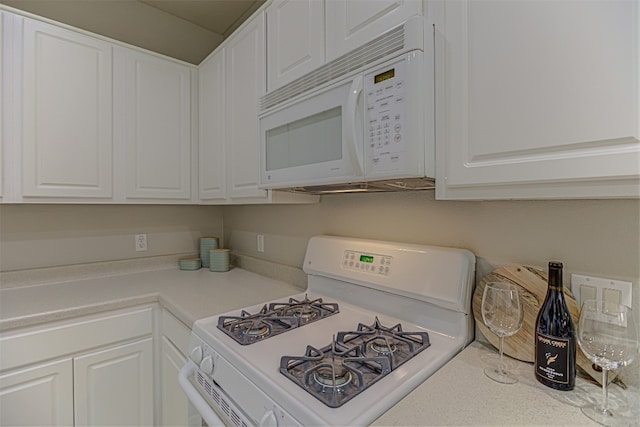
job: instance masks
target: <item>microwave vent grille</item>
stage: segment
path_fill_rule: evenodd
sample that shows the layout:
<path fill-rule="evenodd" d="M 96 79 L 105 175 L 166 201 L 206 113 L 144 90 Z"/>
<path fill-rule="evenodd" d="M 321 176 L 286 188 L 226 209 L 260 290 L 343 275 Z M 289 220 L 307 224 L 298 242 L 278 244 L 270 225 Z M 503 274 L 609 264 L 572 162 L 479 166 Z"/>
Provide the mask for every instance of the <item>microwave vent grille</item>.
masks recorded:
<path fill-rule="evenodd" d="M 405 48 L 405 27 L 401 25 L 394 28 L 364 45 L 277 89 L 263 96 L 260 100 L 260 110 L 264 111 L 303 93 L 318 87 L 334 79 L 348 74 L 389 55 L 400 51 Z"/>

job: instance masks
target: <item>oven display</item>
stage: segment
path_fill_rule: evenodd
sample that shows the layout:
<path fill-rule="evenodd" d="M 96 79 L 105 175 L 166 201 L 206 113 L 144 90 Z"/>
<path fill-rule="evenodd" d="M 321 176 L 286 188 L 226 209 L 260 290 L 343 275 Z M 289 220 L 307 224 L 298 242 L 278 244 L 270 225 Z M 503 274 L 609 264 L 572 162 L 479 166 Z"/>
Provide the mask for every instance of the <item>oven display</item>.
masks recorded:
<path fill-rule="evenodd" d="M 384 81 L 392 78 L 395 77 L 395 69 L 393 68 L 391 69 L 381 73 L 374 76 L 374 83 L 377 84 Z"/>
<path fill-rule="evenodd" d="M 342 261 L 342 267 L 346 269 L 386 276 L 390 275 L 393 256 L 382 255 L 381 254 L 373 255 L 355 251 L 347 250 L 344 253 Z"/>

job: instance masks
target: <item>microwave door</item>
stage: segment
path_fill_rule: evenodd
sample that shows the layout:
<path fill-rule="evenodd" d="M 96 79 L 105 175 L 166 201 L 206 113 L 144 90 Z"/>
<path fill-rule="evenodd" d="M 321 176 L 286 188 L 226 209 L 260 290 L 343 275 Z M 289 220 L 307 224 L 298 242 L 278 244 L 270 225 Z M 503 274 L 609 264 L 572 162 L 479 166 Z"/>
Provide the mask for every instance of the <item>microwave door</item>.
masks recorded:
<path fill-rule="evenodd" d="M 362 76 L 336 84 L 283 107 L 267 113 L 260 117 L 261 143 L 261 188 L 278 188 L 363 181 L 363 114 L 364 105 L 362 93 Z"/>

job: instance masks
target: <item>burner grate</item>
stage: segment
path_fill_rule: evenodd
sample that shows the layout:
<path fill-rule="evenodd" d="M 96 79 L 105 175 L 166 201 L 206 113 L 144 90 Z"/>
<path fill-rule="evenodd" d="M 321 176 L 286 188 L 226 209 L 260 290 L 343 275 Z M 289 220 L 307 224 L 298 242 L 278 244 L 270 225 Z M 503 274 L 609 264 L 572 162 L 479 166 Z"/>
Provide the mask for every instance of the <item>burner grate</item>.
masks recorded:
<path fill-rule="evenodd" d="M 340 312 L 337 303 L 325 303 L 321 298 L 310 300 L 306 294 L 304 299 L 300 301 L 290 297 L 289 302 L 277 302 L 267 305 L 265 304 L 259 312 L 252 314 L 242 310 L 239 316 L 219 316 L 217 327 L 228 335 L 241 345 L 249 345 L 298 327 L 308 324 Z"/>
<path fill-rule="evenodd" d="M 359 324 L 356 331 L 340 332 L 334 338 L 331 344 L 319 350 L 308 345 L 304 356 L 282 356 L 280 364 L 280 372 L 328 406 L 336 409 L 359 394 L 423 350 L 430 346 L 428 332 L 403 332 L 400 324 L 390 328 L 384 327 L 376 317 L 373 325 Z"/>

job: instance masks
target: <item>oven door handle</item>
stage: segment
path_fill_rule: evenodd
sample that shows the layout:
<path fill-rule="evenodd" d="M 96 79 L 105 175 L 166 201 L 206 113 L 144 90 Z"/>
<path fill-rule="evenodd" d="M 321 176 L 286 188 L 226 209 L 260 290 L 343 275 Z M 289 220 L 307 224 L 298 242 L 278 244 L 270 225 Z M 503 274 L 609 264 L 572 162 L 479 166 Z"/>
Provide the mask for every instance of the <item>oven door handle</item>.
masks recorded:
<path fill-rule="evenodd" d="M 221 418 L 217 414 L 210 406 L 191 382 L 189 378 L 195 374 L 197 370 L 195 363 L 189 359 L 188 359 L 186 364 L 183 366 L 178 375 L 179 383 L 191 403 L 196 409 L 209 427 L 224 427 L 225 425 Z"/>

